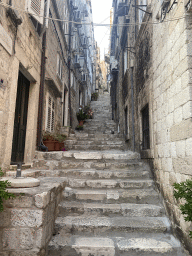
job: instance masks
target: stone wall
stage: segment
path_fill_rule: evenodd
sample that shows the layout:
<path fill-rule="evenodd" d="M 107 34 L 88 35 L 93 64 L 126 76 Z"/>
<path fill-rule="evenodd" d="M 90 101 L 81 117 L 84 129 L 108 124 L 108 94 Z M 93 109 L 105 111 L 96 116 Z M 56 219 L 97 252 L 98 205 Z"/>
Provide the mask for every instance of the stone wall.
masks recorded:
<path fill-rule="evenodd" d="M 16 198 L 8 200 L 4 202 L 4 211 L 0 215 L 0 254 L 7 256 L 42 256 L 46 255 L 47 246 L 53 234 L 54 225 L 58 212 L 58 205 L 61 199 L 65 183 L 65 178 L 39 178 L 41 182 L 40 187 L 18 189 L 9 189 L 9 192 L 16 194 Z"/>
<path fill-rule="evenodd" d="M 17 35 L 15 40 L 15 27 L 9 17 L 7 17 L 5 8 L 1 6 L 0 25 L 0 80 L 3 80 L 3 86 L 0 87 L 0 127 L 1 131 L 0 136 L 0 166 L 4 169 L 9 168 L 10 164 L 12 149 L 13 128 L 14 124 L 15 110 L 17 91 L 17 85 L 19 70 L 30 82 L 28 109 L 28 118 L 26 134 L 25 150 L 24 159 L 25 163 L 31 163 L 32 161 L 35 150 L 37 123 L 38 103 L 39 95 L 40 73 L 41 51 L 41 39 L 35 29 L 28 15 L 24 13 L 20 13 L 23 23 L 18 26 Z M 25 1 L 21 0 L 20 2 L 14 1 L 15 6 L 21 8 L 25 8 Z M 15 52 L 13 47 L 15 41 Z M 3 0 L 2 2 L 7 2 Z"/>
<path fill-rule="evenodd" d="M 177 2 L 166 16 L 165 20 L 179 17 L 181 18 L 168 22 L 163 22 L 153 26 L 153 90 L 153 103 L 152 101 L 153 123 L 152 127 L 154 139 L 154 165 L 156 178 L 160 188 L 164 196 L 169 213 L 176 229 L 180 237 L 183 237 L 187 245 L 192 249 L 192 243 L 188 236 L 190 224 L 185 222 L 181 214 L 176 201 L 173 195 L 173 183 L 184 181 L 192 176 L 192 116 L 192 108 L 191 63 L 191 51 L 192 47 L 191 32 L 191 26 L 192 16 L 190 13 L 186 14 L 183 1 L 177 1 Z M 155 18 L 160 8 L 160 4 L 156 2 L 152 3 L 153 13 L 153 22 L 157 21 Z"/>

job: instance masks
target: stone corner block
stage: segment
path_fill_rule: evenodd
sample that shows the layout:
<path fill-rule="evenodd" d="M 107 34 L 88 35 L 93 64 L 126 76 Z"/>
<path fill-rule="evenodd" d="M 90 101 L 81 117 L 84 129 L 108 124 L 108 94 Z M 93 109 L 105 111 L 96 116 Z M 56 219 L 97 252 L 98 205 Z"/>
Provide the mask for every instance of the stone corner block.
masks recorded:
<path fill-rule="evenodd" d="M 48 191 L 49 192 L 44 192 L 40 194 L 36 194 L 35 197 L 35 206 L 39 208 L 44 208 L 49 204 L 50 200 L 50 192 Z"/>

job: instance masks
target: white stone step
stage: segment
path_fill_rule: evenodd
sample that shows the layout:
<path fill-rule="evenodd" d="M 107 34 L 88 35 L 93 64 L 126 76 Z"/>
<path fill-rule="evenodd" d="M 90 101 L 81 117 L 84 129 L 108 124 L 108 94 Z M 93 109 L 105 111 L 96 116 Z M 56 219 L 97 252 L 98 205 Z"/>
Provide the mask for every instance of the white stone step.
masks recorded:
<path fill-rule="evenodd" d="M 81 215 L 83 214 L 90 215 L 94 214 L 98 216 L 114 216 L 116 215 L 130 217 L 160 217 L 164 215 L 165 214 L 165 210 L 162 206 L 143 204 L 130 204 L 126 203 L 120 204 L 114 204 L 92 203 L 84 203 L 76 201 L 68 202 L 64 201 L 60 203 L 59 210 L 59 214 L 62 218 L 68 215 Z"/>
<path fill-rule="evenodd" d="M 100 236 L 82 236 L 72 235 L 70 236 L 63 231 L 61 234 L 54 236 L 49 246 L 49 250 L 48 255 L 53 256 L 92 256 L 158 256 L 162 255 L 167 256 L 186 256 L 181 246 L 180 242 L 171 235 L 167 234 L 160 234 L 156 233 L 150 234 L 140 234 L 136 233 L 128 234 L 125 238 L 124 236 L 114 237 L 109 235 L 108 237 Z"/>
<path fill-rule="evenodd" d="M 134 232 L 159 233 L 165 233 L 170 231 L 170 225 L 169 220 L 165 217 L 121 217 L 98 217 L 94 215 L 90 216 L 89 214 L 85 216 L 77 216 L 57 217 L 55 225 L 56 232 L 63 230 L 64 232 L 76 234 L 87 233 L 92 234 L 90 233 L 94 232 L 94 234 L 99 234 L 111 232 L 126 232 L 126 233 L 130 232 Z"/>
<path fill-rule="evenodd" d="M 132 179 L 134 178 L 135 180 L 142 179 L 149 179 L 150 175 L 149 171 L 143 167 L 139 167 L 141 168 L 130 170 L 106 170 L 86 169 L 76 169 L 56 170 L 34 170 L 34 172 L 38 172 L 42 176 L 49 176 L 66 177 L 70 177 L 86 179 L 114 179 L 121 178 Z M 26 171 L 22 171 L 23 174 Z"/>
<path fill-rule="evenodd" d="M 67 151 L 61 152 L 63 151 L 47 152 L 42 152 L 36 151 L 36 154 L 35 159 L 44 160 L 42 159 L 51 160 L 49 159 L 56 160 L 63 160 L 68 158 L 68 159 L 72 158 L 76 159 L 89 160 L 96 160 L 94 159 L 101 160 L 138 160 L 140 159 L 140 155 L 138 153 L 130 151 L 122 151 L 118 150 L 106 151 L 84 151 L 78 152 L 80 151 L 70 150 L 72 151 Z"/>
<path fill-rule="evenodd" d="M 66 187 L 63 193 L 63 196 L 64 200 L 77 200 L 87 202 L 93 202 L 114 203 L 126 203 L 147 204 L 151 204 L 158 205 L 160 204 L 159 197 L 158 193 L 153 189 L 133 189 L 129 190 L 121 189 L 74 189 L 67 187 Z"/>

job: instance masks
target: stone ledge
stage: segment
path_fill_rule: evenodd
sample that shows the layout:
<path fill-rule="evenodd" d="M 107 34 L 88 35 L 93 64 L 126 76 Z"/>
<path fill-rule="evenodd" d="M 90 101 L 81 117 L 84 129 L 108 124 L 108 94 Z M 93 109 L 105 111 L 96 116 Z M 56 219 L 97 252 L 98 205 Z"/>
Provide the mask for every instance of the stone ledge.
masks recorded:
<path fill-rule="evenodd" d="M 52 236 L 55 220 L 57 218 L 58 210 L 58 206 L 61 200 L 63 190 L 66 184 L 65 183 L 66 179 L 61 177 L 55 178 L 49 178 L 39 178 L 40 182 L 40 186 L 31 188 L 10 188 L 8 191 L 18 196 L 14 199 L 11 199 L 4 202 L 4 211 L 0 215 L 0 253 L 11 255 L 45 255 L 46 248 Z"/>

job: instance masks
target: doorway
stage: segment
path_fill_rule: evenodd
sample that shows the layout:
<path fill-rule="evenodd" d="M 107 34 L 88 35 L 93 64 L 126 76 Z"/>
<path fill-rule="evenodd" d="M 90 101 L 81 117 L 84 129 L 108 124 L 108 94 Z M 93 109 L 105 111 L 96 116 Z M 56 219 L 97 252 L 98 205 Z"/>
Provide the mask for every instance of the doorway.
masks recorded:
<path fill-rule="evenodd" d="M 18 84 L 17 91 L 16 106 L 15 110 L 14 129 L 13 134 L 12 149 L 11 164 L 15 164 L 19 162 L 23 162 L 24 160 L 25 141 L 26 133 L 27 117 L 28 107 L 29 89 L 30 83 L 28 79 L 20 72 L 19 71 Z"/>

